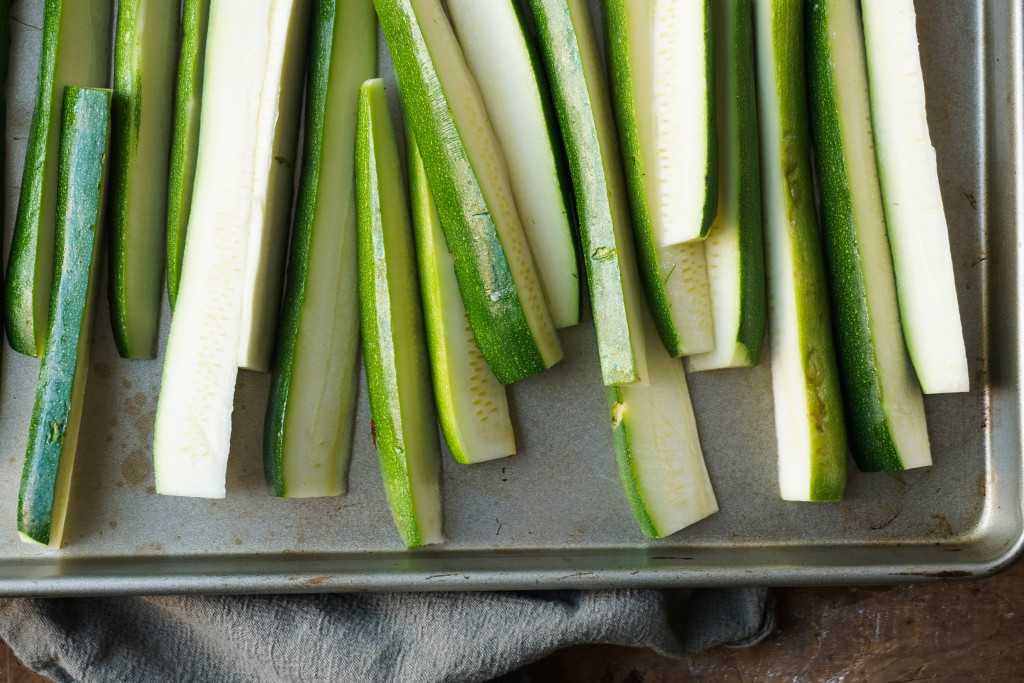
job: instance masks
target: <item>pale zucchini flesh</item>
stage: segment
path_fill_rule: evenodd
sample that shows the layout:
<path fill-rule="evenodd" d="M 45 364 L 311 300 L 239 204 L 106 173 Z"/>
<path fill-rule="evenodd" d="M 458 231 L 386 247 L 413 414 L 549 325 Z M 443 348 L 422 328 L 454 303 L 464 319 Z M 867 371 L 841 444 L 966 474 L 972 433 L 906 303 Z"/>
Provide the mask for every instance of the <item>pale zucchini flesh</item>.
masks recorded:
<path fill-rule="evenodd" d="M 649 237 L 639 229 L 637 235 L 641 268 L 649 305 L 655 312 L 656 330 L 667 350 L 674 356 L 686 356 L 708 352 L 714 349 L 714 321 L 705 241 L 694 241 L 663 247 L 656 247 Z"/>
<path fill-rule="evenodd" d="M 440 221 L 413 134 L 406 132 L 409 185 L 423 305 L 436 405 L 443 432 L 450 451 L 458 463 L 471 464 L 508 456 L 516 453 L 514 433 L 509 413 L 506 391 L 485 361 L 474 338 L 459 291 L 454 268 L 454 259 L 448 251 Z"/>
<path fill-rule="evenodd" d="M 175 94 L 174 118 L 170 165 L 168 177 L 167 245 L 167 288 L 172 311 L 175 305 L 181 273 L 197 157 L 204 63 L 210 0 L 185 0 L 182 8 L 181 39 Z"/>
<path fill-rule="evenodd" d="M 111 118 L 111 91 L 68 87 L 63 106 L 63 131 L 59 155 L 60 188 L 57 200 L 55 271 L 51 313 L 29 432 L 27 448 L 18 499 L 17 526 L 21 539 L 29 543 L 59 547 L 62 540 L 89 366 L 93 322 L 103 263 L 105 179 Z"/>
<path fill-rule="evenodd" d="M 37 357 L 42 355 L 47 327 L 52 282 L 61 109 L 65 86 L 104 87 L 109 86 L 112 6 L 111 0 L 45 0 L 42 38 L 42 49 L 35 107 L 33 114 L 5 286 L 5 317 L 9 342 L 16 351 Z"/>
<path fill-rule="evenodd" d="M 395 134 L 388 110 L 383 80 L 373 79 L 363 85 L 360 96 L 356 172 L 358 207 L 359 299 L 368 392 L 384 486 L 398 532 L 408 547 L 443 542 L 440 478 L 440 447 L 435 410 L 431 394 L 430 367 L 417 279 L 415 249 Z"/>
<path fill-rule="evenodd" d="M 507 161 L 512 190 L 555 326 L 560 329 L 580 323 L 580 285 L 572 215 L 570 180 L 557 120 L 540 58 L 516 0 L 448 0 L 447 6 L 461 47 L 481 92 L 490 119 Z"/>
<path fill-rule="evenodd" d="M 924 394 L 969 391 L 969 374 L 949 239 L 938 175 L 936 154 L 931 142 L 927 118 L 924 83 L 917 37 L 916 17 L 913 0 L 861 0 L 876 159 L 893 260 L 902 325 L 910 355 Z"/>
<path fill-rule="evenodd" d="M 439 0 L 374 0 L 378 15 L 394 63 L 405 111 L 418 142 L 450 251 L 453 255 L 461 292 L 478 345 L 499 380 L 505 385 L 542 371 L 560 360 L 563 353 L 514 200 L 504 156 L 485 111 L 482 98 Z"/>
<path fill-rule="evenodd" d="M 376 23 L 372 0 L 318 0 L 313 22 L 307 95 L 304 155 L 289 262 L 287 282 L 265 424 L 264 463 L 271 494 L 290 498 L 340 495 L 346 492 L 358 382 L 359 318 L 357 291 L 357 266 L 355 173 L 355 136 L 360 85 L 376 73 Z"/>
<path fill-rule="evenodd" d="M 817 0 L 808 7 L 808 77 L 820 193 L 825 251 L 829 268 L 835 332 L 852 455 L 862 471 L 895 471 L 932 464 L 922 395 L 907 354 L 900 323 L 896 289 L 874 154 L 863 41 L 857 0 Z"/>
<path fill-rule="evenodd" d="M 253 195 L 244 278 L 238 356 L 238 367 L 258 371 L 269 371 L 272 361 L 282 294 L 294 192 L 306 57 L 306 44 L 312 0 L 276 1 L 272 5 L 272 20 L 287 28 L 282 41 L 274 43 L 269 53 L 264 76 L 263 94 L 275 93 L 276 99 L 261 102 L 258 112 L 258 126 L 268 143 L 254 150 Z M 210 43 L 208 50 L 217 49 Z"/>
<path fill-rule="evenodd" d="M 178 5 L 164 0 L 120 0 L 115 38 L 111 221 L 109 298 L 111 319 L 115 342 L 122 358 L 155 358 L 163 282 L 168 169 L 178 28 Z"/>
<path fill-rule="evenodd" d="M 263 199 L 275 130 L 272 113 L 279 107 L 281 65 L 299 3 L 291 0 L 219 0 L 211 6 L 204 78 L 204 91 L 195 186 L 189 220 L 189 230 L 176 308 L 170 326 L 154 432 L 154 472 L 158 494 L 219 498 L 224 496 L 234 391 L 242 329 L 241 323 L 251 232 L 262 229 Z"/>
<path fill-rule="evenodd" d="M 590 293 L 603 379 L 606 385 L 628 384 L 646 379 L 642 314 L 642 293 L 630 223 L 629 209 L 612 109 L 592 23 L 586 4 L 580 0 L 530 0 L 529 5 L 540 43 L 566 148 L 576 201 L 582 250 Z"/>
<path fill-rule="evenodd" d="M 726 0 L 712 2 L 714 23 L 718 146 L 718 207 L 714 223 L 704 242 L 710 291 L 714 334 L 714 350 L 690 356 L 687 362 L 688 371 L 697 371 L 756 365 L 759 361 L 766 327 L 766 300 L 761 211 L 760 165 L 750 0 Z"/>
<path fill-rule="evenodd" d="M 651 231 L 654 247 L 664 247 L 705 238 L 713 222 L 717 205 L 717 153 L 714 57 L 711 0 L 607 0 L 603 3 L 611 72 L 617 110 L 625 148 L 630 188 L 642 229 Z"/>
<path fill-rule="evenodd" d="M 647 319 L 647 361 L 650 377 L 649 382 L 607 388 L 618 466 L 628 500 L 641 529 L 647 536 L 658 538 L 668 536 L 717 512 L 718 506 L 704 460 L 682 361 L 669 355 L 660 342 L 652 320 Z"/>
<path fill-rule="evenodd" d="M 714 343 L 712 309 L 703 239 L 715 215 L 717 191 L 713 58 L 709 3 L 690 0 L 609 0 L 603 4 L 612 89 L 619 132 L 627 162 L 625 170 L 641 272 L 649 303 L 666 349 L 675 356 L 711 351 Z"/>
<path fill-rule="evenodd" d="M 768 275 L 769 336 L 781 496 L 785 500 L 838 501 L 843 495 L 846 476 L 846 433 L 828 301 L 828 289 L 815 210 L 810 155 L 810 136 L 804 61 L 803 0 L 754 0 L 754 15 L 766 270 Z"/>

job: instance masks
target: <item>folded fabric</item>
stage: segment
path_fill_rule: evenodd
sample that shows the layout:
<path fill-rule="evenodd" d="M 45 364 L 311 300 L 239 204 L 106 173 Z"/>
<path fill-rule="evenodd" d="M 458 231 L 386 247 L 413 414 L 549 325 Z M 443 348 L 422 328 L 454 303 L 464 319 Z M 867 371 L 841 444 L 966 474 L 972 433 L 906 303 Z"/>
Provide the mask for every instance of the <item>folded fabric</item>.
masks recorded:
<path fill-rule="evenodd" d="M 266 596 L 191 596 L 45 599 L 25 598 L 0 601 L 0 635 L 27 666 L 62 683 L 116 681 L 245 683 L 279 681 L 360 681 L 460 682 L 485 681 L 505 675 L 568 645 L 595 643 L 648 647 L 666 656 L 683 657 L 717 645 L 750 646 L 765 637 L 774 626 L 771 592 L 758 588 L 666 590 L 547 591 L 500 593 L 391 593 Z"/>

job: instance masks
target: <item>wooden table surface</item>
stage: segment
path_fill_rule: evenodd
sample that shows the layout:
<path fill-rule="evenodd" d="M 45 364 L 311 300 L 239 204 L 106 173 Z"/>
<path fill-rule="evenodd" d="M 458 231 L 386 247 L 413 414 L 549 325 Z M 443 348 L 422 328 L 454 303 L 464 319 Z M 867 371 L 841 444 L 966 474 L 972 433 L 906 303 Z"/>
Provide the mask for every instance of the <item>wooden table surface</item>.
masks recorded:
<path fill-rule="evenodd" d="M 998 576 L 977 582 L 871 587 L 797 588 L 777 590 L 778 620 L 777 630 L 758 646 L 745 649 L 718 648 L 683 660 L 663 658 L 648 650 L 607 646 L 580 646 L 558 652 L 528 667 L 531 681 L 578 683 L 740 682 L 757 681 L 908 683 L 912 681 L 991 682 L 1024 680 L 1024 562 Z M 4 646 L 0 661 L 0 683 L 40 683 L 50 680 L 30 672 Z"/>

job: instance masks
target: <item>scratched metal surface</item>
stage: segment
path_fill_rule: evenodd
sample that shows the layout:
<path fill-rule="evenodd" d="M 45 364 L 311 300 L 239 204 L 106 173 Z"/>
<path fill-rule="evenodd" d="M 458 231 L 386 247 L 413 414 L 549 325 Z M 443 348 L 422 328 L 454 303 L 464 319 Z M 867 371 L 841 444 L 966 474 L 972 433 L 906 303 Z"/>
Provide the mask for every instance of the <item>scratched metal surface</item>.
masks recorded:
<path fill-rule="evenodd" d="M 981 576 L 1016 558 L 1023 534 L 1019 376 L 1019 259 L 1021 236 L 1021 0 L 917 2 L 932 133 L 937 151 L 971 369 L 971 393 L 926 398 L 935 466 L 902 474 L 860 474 L 851 466 L 847 497 L 841 504 L 793 504 L 778 500 L 769 367 L 693 375 L 691 388 L 707 461 L 722 512 L 666 540 L 645 541 L 633 520 L 619 484 L 591 324 L 564 331 L 566 359 L 549 372 L 510 388 L 520 455 L 466 468 L 444 457 L 446 545 L 404 552 L 388 512 L 371 439 L 364 389 L 359 409 L 348 496 L 295 502 L 268 497 L 262 475 L 261 435 L 268 376 L 240 372 L 226 499 L 214 501 L 155 496 L 151 464 L 151 437 L 161 363 L 119 361 L 109 331 L 105 301 L 100 308 L 64 546 L 59 552 L 26 546 L 15 533 L 15 502 L 39 362 L 4 349 L 0 422 L 0 594 L 71 594 L 443 589 L 885 582 Z M 38 56 L 42 1 L 24 0 L 12 8 L 13 56 L 8 95 L 6 240 L 9 244 L 31 112 Z"/>

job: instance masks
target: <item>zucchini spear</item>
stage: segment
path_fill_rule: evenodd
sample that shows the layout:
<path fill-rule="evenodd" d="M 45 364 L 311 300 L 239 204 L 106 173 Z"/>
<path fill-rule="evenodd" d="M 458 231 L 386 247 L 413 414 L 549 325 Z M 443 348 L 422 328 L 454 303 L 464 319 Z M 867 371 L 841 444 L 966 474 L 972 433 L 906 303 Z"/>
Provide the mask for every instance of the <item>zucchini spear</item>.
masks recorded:
<path fill-rule="evenodd" d="M 48 330 L 36 393 L 18 499 L 17 524 L 20 536 L 26 542 L 59 548 L 63 533 L 89 365 L 94 314 L 103 262 L 105 183 L 111 119 L 111 91 L 69 87 L 65 91 L 59 165 L 54 286 Z"/>
<path fill-rule="evenodd" d="M 710 351 L 714 345 L 712 307 L 703 239 L 714 218 L 717 204 L 717 139 L 715 135 L 714 72 L 709 2 L 692 0 L 608 0 L 603 3 L 612 86 L 640 266 L 650 307 L 667 350 L 673 357 Z"/>
<path fill-rule="evenodd" d="M 109 290 L 110 313 L 115 342 L 122 358 L 153 359 L 156 354 L 164 266 L 166 194 L 173 102 L 173 86 L 178 27 L 178 5 L 164 0 L 120 0 L 115 38 L 111 216 L 111 250 Z"/>
<path fill-rule="evenodd" d="M 416 271 L 415 247 L 393 125 L 389 116 L 383 80 L 375 79 L 363 84 L 360 99 L 356 171 L 358 205 L 359 297 L 369 400 L 385 489 L 394 520 L 405 544 L 410 547 L 443 542 L 440 479 L 440 447 L 431 389 L 430 370 Z"/>
<path fill-rule="evenodd" d="M 47 328 L 53 273 L 61 111 L 65 86 L 107 87 L 109 83 L 112 5 L 111 0 L 45 0 L 42 47 L 35 108 L 33 113 L 17 215 L 7 268 L 5 307 L 6 327 L 10 344 L 18 352 L 37 357 L 42 356 Z"/>
<path fill-rule="evenodd" d="M 846 477 L 846 431 L 830 316 L 827 281 L 815 209 L 810 153 L 810 126 L 806 92 L 803 0 L 754 0 L 754 15 L 765 241 L 768 286 L 770 347 L 781 495 L 786 500 L 832 501 L 842 499 Z"/>
<path fill-rule="evenodd" d="M 265 470 L 271 495 L 287 497 L 334 496 L 346 491 L 358 381 L 359 311 L 353 293 L 357 286 L 355 168 L 355 138 L 360 85 L 376 72 L 376 25 L 372 0 L 317 0 L 310 50 L 311 58 L 307 91 L 304 155 L 285 295 L 265 424 L 264 449 Z"/>
<path fill-rule="evenodd" d="M 759 363 L 766 325 L 766 302 L 756 95 L 751 8 L 751 0 L 716 0 L 713 4 L 715 37 L 719 191 L 717 215 L 704 244 L 709 279 L 715 341 L 713 351 L 690 356 L 686 365 L 691 372 L 752 365 Z"/>
<path fill-rule="evenodd" d="M 669 355 L 660 343 L 649 315 L 645 315 L 648 328 L 647 362 L 651 373 L 649 382 L 607 388 L 619 472 L 632 510 L 644 534 L 654 538 L 662 538 L 711 515 L 718 511 L 718 505 L 704 461 L 691 400 L 682 361 Z"/>
<path fill-rule="evenodd" d="M 937 169 L 937 162 L 929 131 L 913 0 L 861 0 L 877 165 L 893 260 L 902 325 L 910 356 L 925 394 L 969 391 L 969 375 L 947 227 Z"/>
<path fill-rule="evenodd" d="M 197 158 L 205 50 L 210 4 L 210 0 L 185 0 L 182 11 L 182 34 L 175 91 L 174 122 L 168 185 L 167 242 L 167 287 L 171 309 L 175 306 L 180 278 Z"/>
<path fill-rule="evenodd" d="M 862 471 L 890 471 L 930 465 L 931 460 L 922 393 L 913 373 L 901 331 L 895 280 L 875 162 L 863 43 L 857 0 L 807 0 L 808 74 L 826 256 L 828 260 L 835 331 L 852 454 Z"/>
<path fill-rule="evenodd" d="M 628 384 L 646 379 L 641 288 L 612 107 L 590 15 L 586 4 L 580 0 L 530 0 L 529 4 L 550 80 L 556 109 L 565 141 L 576 200 L 582 248 L 590 292 L 603 380 L 606 385 Z"/>

